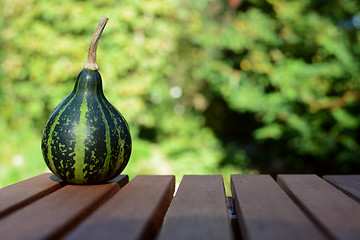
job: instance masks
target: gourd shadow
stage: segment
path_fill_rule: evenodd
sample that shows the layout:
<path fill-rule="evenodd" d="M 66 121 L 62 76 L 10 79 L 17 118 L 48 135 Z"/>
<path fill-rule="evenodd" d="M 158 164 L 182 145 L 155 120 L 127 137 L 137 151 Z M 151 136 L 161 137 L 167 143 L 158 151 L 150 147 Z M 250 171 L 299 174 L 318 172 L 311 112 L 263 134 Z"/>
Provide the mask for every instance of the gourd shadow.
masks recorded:
<path fill-rule="evenodd" d="M 50 175 L 49 179 L 54 182 L 59 183 L 60 186 L 63 187 L 67 185 L 68 184 L 61 179 L 56 176 L 57 175 L 51 174 L 53 175 Z"/>
<path fill-rule="evenodd" d="M 122 188 L 129 180 L 129 179 L 127 175 L 120 175 L 104 183 L 92 184 L 82 184 L 85 185 L 100 185 L 114 183 L 118 183 Z M 74 184 L 70 184 L 64 181 L 55 175 L 53 174 L 48 178 L 52 181 L 57 182 L 63 186 L 68 185 L 76 185 Z M 80 186 L 82 185 L 77 185 Z"/>
<path fill-rule="evenodd" d="M 56 182 L 63 183 L 63 180 L 62 180 L 55 175 L 53 174 L 49 177 L 52 181 Z"/>

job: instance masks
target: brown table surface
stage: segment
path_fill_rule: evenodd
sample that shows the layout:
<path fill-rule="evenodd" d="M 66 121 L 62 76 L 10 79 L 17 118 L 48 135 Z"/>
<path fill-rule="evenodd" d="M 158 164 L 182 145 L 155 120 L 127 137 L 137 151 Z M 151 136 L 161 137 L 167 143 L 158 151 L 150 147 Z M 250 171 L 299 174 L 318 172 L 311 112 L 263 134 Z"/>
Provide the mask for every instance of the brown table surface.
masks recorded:
<path fill-rule="evenodd" d="M 175 194 L 175 176 L 139 175 L 130 181 L 127 175 L 122 175 L 106 184 L 81 186 L 64 184 L 49 172 L 6 187 L 0 190 L 0 240 L 31 239 L 124 239 L 128 240 L 137 239 L 197 239 L 267 239 L 288 239 L 292 240 L 297 239 L 360 239 L 360 175 L 331 175 L 320 177 L 316 175 L 279 175 L 274 179 L 268 175 L 231 175 L 231 196 L 226 196 L 222 176 L 218 175 L 184 175 Z"/>

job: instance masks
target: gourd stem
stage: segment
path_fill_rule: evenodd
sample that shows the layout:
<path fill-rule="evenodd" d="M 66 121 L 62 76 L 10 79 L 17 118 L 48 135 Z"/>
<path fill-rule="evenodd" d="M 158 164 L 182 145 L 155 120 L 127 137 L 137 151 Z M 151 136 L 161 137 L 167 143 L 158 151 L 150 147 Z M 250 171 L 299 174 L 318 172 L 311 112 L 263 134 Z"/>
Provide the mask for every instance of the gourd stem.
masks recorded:
<path fill-rule="evenodd" d="M 88 70 L 95 71 L 99 69 L 99 68 L 96 61 L 96 53 L 99 40 L 103 31 L 108 20 L 108 18 L 106 17 L 102 17 L 104 18 L 101 18 L 99 23 L 92 37 L 89 47 L 88 53 L 88 57 L 87 61 L 84 66 L 85 69 Z"/>

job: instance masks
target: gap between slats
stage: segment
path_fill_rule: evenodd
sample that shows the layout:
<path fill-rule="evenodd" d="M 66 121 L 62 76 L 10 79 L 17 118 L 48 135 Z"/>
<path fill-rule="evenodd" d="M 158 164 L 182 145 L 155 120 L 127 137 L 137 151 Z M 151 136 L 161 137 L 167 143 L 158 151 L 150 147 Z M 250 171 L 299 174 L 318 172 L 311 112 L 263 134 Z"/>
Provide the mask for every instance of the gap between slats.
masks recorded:
<path fill-rule="evenodd" d="M 230 223 L 227 198 L 226 198 L 222 175 L 185 175 L 182 179 L 177 192 L 166 214 L 165 220 L 157 239 L 159 240 L 190 239 L 194 239 L 198 240 L 205 239 L 233 239 L 233 232 Z"/>
<path fill-rule="evenodd" d="M 326 239 L 322 232 L 312 223 L 303 212 L 288 196 L 273 179 L 270 175 L 232 175 L 231 180 L 232 192 L 239 221 L 241 232 L 243 239 L 260 239 L 269 240 L 296 239 L 300 240 L 321 239 Z"/>
<path fill-rule="evenodd" d="M 89 186 L 84 186 L 68 185 L 41 198 L 3 218 L 0 221 L 0 231 L 1 239 L 57 239 L 74 227 L 93 211 L 109 198 L 117 191 L 128 182 L 128 176 L 123 175 L 114 179 L 108 184 Z"/>
<path fill-rule="evenodd" d="M 348 196 L 360 203 L 360 175 L 326 175 L 322 177 L 324 179 L 332 185 L 344 193 Z"/>
<path fill-rule="evenodd" d="M 360 205 L 355 201 L 347 196 L 342 192 L 319 177 L 313 174 L 306 175 L 278 175 L 278 180 L 280 185 L 308 216 L 330 239 L 345 239 L 343 240 L 359 239 L 360 233 Z"/>
<path fill-rule="evenodd" d="M 158 231 L 173 196 L 175 184 L 175 176 L 150 176 L 138 175 L 120 191 L 119 191 L 110 199 L 99 208 L 75 229 L 65 236 L 66 240 L 75 239 L 115 239 L 113 238 L 130 240 L 141 239 L 153 239 Z"/>
<path fill-rule="evenodd" d="M 231 224 L 231 228 L 233 232 L 234 236 L 234 239 L 241 239 L 241 235 L 239 225 L 239 218 L 241 213 L 236 212 L 233 203 L 233 197 L 227 197 L 228 203 L 228 215 L 229 221 Z M 57 187 L 52 187 L 47 190 L 39 195 L 34 194 L 37 197 L 30 197 L 29 200 L 22 201 L 21 203 L 17 205 L 15 204 L 16 207 L 12 210 L 9 212 L 13 212 L 38 200 L 62 188 L 65 185 L 61 185 Z M 100 206 L 95 206 L 92 211 L 89 212 L 81 217 L 82 218 L 77 219 L 77 223 L 71 227 L 76 226 L 89 215 L 96 209 Z M 62 235 L 53 235 L 58 237 L 63 235 L 65 233 L 71 229 L 68 229 L 62 233 L 60 234 Z M 299 205 L 299 201 L 298 203 L 297 200 L 292 197 L 292 201 L 293 201 Z M 321 229 L 323 229 L 322 227 L 317 224 L 316 226 Z M 162 227 L 156 232 L 158 233 L 160 232 Z M 47 176 L 49 177 L 52 175 L 50 174 Z M 0 218 L 1 220 L 1 216 L 0 214 Z M 234 195 L 234 193 L 231 194 Z M 176 196 L 176 194 L 173 195 Z M 307 216 L 309 216 L 308 213 Z M 1 195 L 1 190 L 0 193 Z M 311 218 L 313 221 L 312 217 Z M 155 238 L 150 238 L 153 239 Z"/>
<path fill-rule="evenodd" d="M 62 188 L 65 184 L 61 180 L 57 178 L 53 175 L 49 173 L 45 173 L 23 181 L 14 184 L 1 189 L 0 190 L 0 219 L 5 216 L 14 212 L 34 202 L 39 199 L 48 195 Z"/>

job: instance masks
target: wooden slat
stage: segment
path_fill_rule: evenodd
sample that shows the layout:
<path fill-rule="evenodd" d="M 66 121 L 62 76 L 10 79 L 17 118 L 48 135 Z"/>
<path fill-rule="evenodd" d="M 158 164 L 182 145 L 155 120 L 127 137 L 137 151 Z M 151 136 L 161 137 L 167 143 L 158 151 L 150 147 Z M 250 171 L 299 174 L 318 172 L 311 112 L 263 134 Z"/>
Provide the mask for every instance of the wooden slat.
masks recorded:
<path fill-rule="evenodd" d="M 360 237 L 360 204 L 350 198 L 318 176 L 314 175 L 278 175 L 278 180 L 283 188 L 298 204 L 324 231 L 331 239 L 337 239 L 358 240 Z"/>
<path fill-rule="evenodd" d="M 68 240 L 72 239 L 76 240 L 83 239 L 89 240 L 94 239 L 122 239 L 126 240 L 143 239 L 152 239 L 157 232 L 162 222 L 166 211 L 172 199 L 175 187 L 175 176 L 150 176 L 138 175 L 128 184 L 96 211 L 72 232 L 64 238 Z"/>
<path fill-rule="evenodd" d="M 339 189 L 347 195 L 349 196 L 360 203 L 360 175 L 326 175 L 328 176 L 323 176 L 323 178 L 334 186 Z"/>
<path fill-rule="evenodd" d="M 128 181 L 128 176 L 120 176 L 115 179 L 116 183 L 111 183 L 99 185 L 85 185 L 81 186 L 71 185 L 66 186 L 48 195 L 17 211 L 12 214 L 0 219 L 0 235 L 2 240 L 27 239 L 52 239 L 60 237 L 68 231 L 100 205 L 123 185 Z"/>
<path fill-rule="evenodd" d="M 328 239 L 313 224 L 300 209 L 287 195 L 269 175 L 231 175 L 231 181 L 232 193 L 243 239 L 271 240 L 292 239 L 292 240 L 299 239 L 309 240 L 312 239 Z"/>
<path fill-rule="evenodd" d="M 53 192 L 62 187 L 62 183 L 49 179 L 53 175 L 49 173 L 46 173 L 17 183 L 4 188 L 0 189 L 0 218 L 27 205 L 36 200 L 40 198 Z"/>
<path fill-rule="evenodd" d="M 209 240 L 214 239 L 222 239 L 220 240 L 232 239 L 232 231 L 231 231 L 229 215 L 227 208 L 227 199 L 225 194 L 222 176 L 203 176 L 185 175 L 183 179 L 166 215 L 164 225 L 158 239 L 161 240 L 172 239 L 170 240 L 184 239 L 189 240 L 194 239 L 198 240 L 205 239 Z"/>

